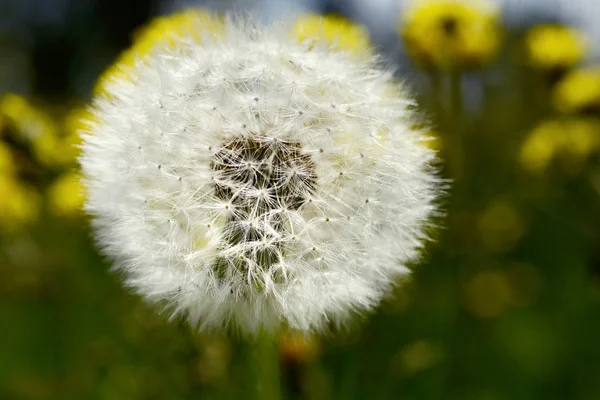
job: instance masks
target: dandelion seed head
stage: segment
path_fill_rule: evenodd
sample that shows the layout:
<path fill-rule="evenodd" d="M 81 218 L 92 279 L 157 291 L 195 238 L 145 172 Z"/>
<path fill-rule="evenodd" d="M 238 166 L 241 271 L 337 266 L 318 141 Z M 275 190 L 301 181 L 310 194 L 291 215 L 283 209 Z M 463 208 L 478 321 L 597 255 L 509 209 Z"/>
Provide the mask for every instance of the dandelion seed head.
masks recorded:
<path fill-rule="evenodd" d="M 407 264 L 418 257 L 441 189 L 432 164 L 434 153 L 423 143 L 424 133 L 414 129 L 413 101 L 394 83 L 391 72 L 379 68 L 372 57 L 359 58 L 342 50 L 292 38 L 285 23 L 268 26 L 227 18 L 221 35 L 207 35 L 199 41 L 181 36 L 176 45 L 159 46 L 141 63 L 136 63 L 127 79 L 115 79 L 104 86 L 109 96 L 98 96 L 93 105 L 94 120 L 84 138 L 81 160 L 88 192 L 86 209 L 93 217 L 99 243 L 125 277 L 127 284 L 149 300 L 165 304 L 174 315 L 182 315 L 202 330 L 235 327 L 247 335 L 284 326 L 307 332 L 345 323 L 353 314 L 374 308 L 399 278 L 409 273 Z"/>

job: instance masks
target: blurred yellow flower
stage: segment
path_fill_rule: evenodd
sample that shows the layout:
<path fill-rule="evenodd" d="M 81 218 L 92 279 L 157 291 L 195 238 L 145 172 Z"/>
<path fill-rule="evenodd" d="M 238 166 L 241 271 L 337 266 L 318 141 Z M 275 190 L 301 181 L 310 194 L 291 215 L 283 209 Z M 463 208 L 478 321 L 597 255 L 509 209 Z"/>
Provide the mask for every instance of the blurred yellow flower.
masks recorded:
<path fill-rule="evenodd" d="M 520 159 L 523 168 L 533 173 L 542 173 L 553 160 L 559 157 L 566 172 L 575 173 L 579 172 L 591 154 L 600 150 L 600 121 L 592 118 L 570 118 L 544 121 L 531 132 L 521 148 Z"/>
<path fill-rule="evenodd" d="M 600 111 L 600 66 L 594 66 L 575 70 L 566 75 L 556 86 L 553 93 L 553 101 L 556 108 L 563 113 L 580 113 L 588 111 Z"/>
<path fill-rule="evenodd" d="M 21 140 L 25 145 L 30 146 L 37 161 L 45 166 L 55 166 L 73 162 L 77 151 L 75 146 L 77 139 L 71 135 L 63 136 L 62 131 L 50 115 L 34 105 L 24 97 L 13 94 L 6 94 L 0 100 L 0 120 L 5 128 L 11 129 L 17 140 Z"/>
<path fill-rule="evenodd" d="M 582 170 L 592 154 L 597 153 L 600 148 L 600 121 L 596 119 L 587 118 L 589 119 L 579 119 L 571 120 L 566 126 L 565 134 L 563 138 L 560 154 L 563 168 L 567 173 L 576 174 Z"/>
<path fill-rule="evenodd" d="M 22 184 L 11 174 L 0 174 L 0 193 L 3 193 L 0 197 L 0 231 L 10 231 L 34 220 L 38 217 L 40 205 L 40 199 L 38 194 L 30 187 Z"/>
<path fill-rule="evenodd" d="M 427 370 L 437 363 L 442 360 L 442 352 L 440 346 L 427 340 L 418 340 L 403 348 L 393 357 L 392 361 L 394 366 L 400 368 L 402 372 L 411 374 Z"/>
<path fill-rule="evenodd" d="M 30 146 L 37 161 L 45 166 L 62 166 L 74 163 L 79 153 L 80 136 L 79 131 L 85 129 L 93 117 L 85 107 L 77 107 L 68 113 L 63 122 L 62 126 L 57 125 L 50 115 L 35 107 L 24 97 L 12 94 L 7 94 L 0 99 L 0 126 L 4 129 L 11 129 L 17 140 L 21 140 L 25 145 Z"/>
<path fill-rule="evenodd" d="M 71 164 L 75 163 L 80 152 L 79 146 L 81 141 L 80 131 L 87 131 L 89 127 L 90 122 L 92 122 L 94 117 L 87 107 L 82 106 L 73 108 L 66 116 L 63 122 L 63 126 L 65 134 L 60 144 L 61 148 L 61 161 L 65 164 Z"/>
<path fill-rule="evenodd" d="M 174 48 L 178 45 L 176 39 L 188 32 L 193 32 L 196 40 L 201 41 L 200 32 L 214 35 L 221 31 L 221 25 L 218 19 L 208 12 L 197 9 L 191 9 L 180 12 L 155 18 L 146 25 L 138 29 L 133 35 L 132 46 L 121 53 L 115 62 L 104 71 L 97 80 L 93 91 L 94 95 L 105 94 L 104 86 L 115 76 L 131 78 L 128 67 L 133 66 L 135 62 L 142 59 L 147 55 L 157 46 L 169 46 Z"/>
<path fill-rule="evenodd" d="M 364 26 L 354 23 L 343 17 L 336 14 L 321 15 L 315 14 L 308 14 L 298 18 L 292 33 L 301 43 L 312 38 L 313 44 L 318 41 L 323 42 L 335 48 L 353 52 L 356 54 L 370 54 L 370 42 L 368 30 Z"/>
<path fill-rule="evenodd" d="M 501 316 L 510 305 L 512 296 L 510 284 L 505 274 L 500 271 L 495 271 L 491 270 L 481 272 L 470 279 L 464 286 L 463 298 L 466 309 L 476 316 L 482 318 L 493 318 Z"/>
<path fill-rule="evenodd" d="M 528 31 L 525 38 L 525 44 L 528 60 L 533 67 L 545 70 L 567 70 L 573 67 L 583 59 L 587 50 L 587 45 L 582 34 L 577 30 L 558 24 L 545 24 L 535 26 Z"/>
<path fill-rule="evenodd" d="M 49 188 L 47 194 L 48 207 L 53 214 L 61 216 L 66 216 L 78 214 L 82 211 L 84 203 L 84 192 L 79 173 L 75 172 L 68 172 L 56 179 Z"/>
<path fill-rule="evenodd" d="M 427 140 L 423 143 L 432 150 L 438 152 L 442 149 L 443 143 L 443 142 L 441 135 L 437 132 L 431 131 L 430 130 L 426 136 Z"/>
<path fill-rule="evenodd" d="M 0 100 L 0 115 L 1 125 L 5 128 L 12 129 L 17 139 L 31 146 L 38 161 L 45 165 L 52 165 L 57 163 L 56 157 L 60 154 L 58 134 L 58 129 L 54 121 L 49 115 L 33 105 L 24 97 L 14 94 L 6 94 Z"/>
<path fill-rule="evenodd" d="M 280 354 L 282 359 L 289 362 L 303 363 L 312 361 L 317 358 L 320 350 L 319 341 L 314 337 L 305 335 L 301 333 L 293 332 L 288 332 L 283 335 L 280 341 Z"/>
<path fill-rule="evenodd" d="M 29 139 L 34 139 L 45 131 L 54 128 L 51 123 L 49 117 L 31 104 L 25 97 L 15 94 L 10 93 L 3 95 L 0 99 L 0 116 L 3 121 L 2 126 L 7 127 L 11 126 L 24 135 Z"/>
<path fill-rule="evenodd" d="M 195 361 L 197 378 L 202 382 L 206 384 L 213 384 L 226 379 L 229 375 L 229 366 L 231 359 L 231 343 L 223 337 L 218 335 L 212 335 L 208 336 L 202 335 L 195 335 L 200 337 L 195 341 L 198 347 L 197 351 L 198 355 Z M 148 330 L 140 329 L 142 336 Z M 149 320 L 146 317 L 144 321 Z"/>
<path fill-rule="evenodd" d="M 445 69 L 468 68 L 479 67 L 491 61 L 498 51 L 501 39 L 500 27 L 497 21 L 499 11 L 489 2 L 472 2 L 465 0 L 418 0 L 415 5 L 407 11 L 399 26 L 400 33 L 406 44 L 408 52 L 420 65 L 427 68 L 434 67 Z"/>
<path fill-rule="evenodd" d="M 5 143 L 0 142 L 0 174 L 3 175 L 8 174 L 14 172 L 14 162 L 12 153 L 9 147 Z"/>
<path fill-rule="evenodd" d="M 520 162 L 523 168 L 533 173 L 541 173 L 546 169 L 553 158 L 556 151 L 559 145 L 560 140 L 559 138 L 562 134 L 561 124 L 556 121 L 544 121 L 535 128 L 529 135 L 523 144 L 520 151 Z"/>
<path fill-rule="evenodd" d="M 481 242 L 486 249 L 492 252 L 501 252 L 510 250 L 516 245 L 523 235 L 525 231 L 525 222 L 521 214 L 512 204 L 504 201 L 494 201 L 484 211 L 478 221 L 478 227 Z"/>

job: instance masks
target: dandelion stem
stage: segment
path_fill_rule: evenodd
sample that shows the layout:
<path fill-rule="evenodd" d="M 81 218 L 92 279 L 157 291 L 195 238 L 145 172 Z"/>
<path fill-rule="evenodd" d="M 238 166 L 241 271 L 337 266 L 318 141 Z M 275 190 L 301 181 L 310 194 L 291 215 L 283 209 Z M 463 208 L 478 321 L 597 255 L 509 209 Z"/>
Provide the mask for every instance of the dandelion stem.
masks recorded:
<path fill-rule="evenodd" d="M 280 382 L 281 378 L 279 352 L 278 342 L 274 336 L 265 334 L 261 334 L 254 342 L 249 343 L 248 360 L 248 372 L 252 375 L 254 387 L 252 394 L 248 394 L 248 398 L 253 398 L 263 400 L 281 400 L 281 389 Z"/>
<path fill-rule="evenodd" d="M 462 93 L 462 75 L 460 71 L 451 71 L 450 74 L 450 104 L 449 111 L 451 116 L 456 120 L 460 120 L 462 113 L 463 100 Z"/>
<path fill-rule="evenodd" d="M 430 97 L 429 101 L 432 109 L 434 118 L 438 121 L 445 117 L 445 113 L 443 111 L 443 101 L 440 101 L 440 95 L 442 92 L 442 80 L 440 74 L 436 71 L 429 71 L 430 85 Z"/>
<path fill-rule="evenodd" d="M 448 104 L 442 117 L 443 128 L 449 136 L 447 140 L 449 144 L 446 149 L 445 159 L 450 170 L 449 175 L 455 182 L 459 181 L 465 168 L 464 164 L 466 152 L 463 124 L 464 120 L 463 109 L 462 82 L 462 75 L 460 70 L 455 70 L 450 72 L 449 77 L 448 93 L 447 94 Z"/>

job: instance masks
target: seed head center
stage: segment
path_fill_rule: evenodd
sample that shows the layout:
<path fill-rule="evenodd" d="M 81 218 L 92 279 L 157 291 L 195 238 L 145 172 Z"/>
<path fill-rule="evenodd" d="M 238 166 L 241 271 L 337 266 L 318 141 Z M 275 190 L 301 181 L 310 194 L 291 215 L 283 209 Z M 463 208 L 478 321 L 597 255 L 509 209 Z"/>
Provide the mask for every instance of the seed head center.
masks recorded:
<path fill-rule="evenodd" d="M 236 256 L 237 260 L 226 258 L 217 260 L 215 268 L 219 269 L 232 267 L 241 272 L 247 273 L 248 264 L 239 262 L 241 256 L 253 262 L 264 271 L 274 264 L 279 262 L 285 247 L 288 228 L 286 223 L 285 212 L 299 209 L 301 205 L 307 202 L 314 192 L 317 178 L 314 164 L 310 155 L 302 153 L 301 142 L 290 140 L 275 139 L 259 134 L 251 134 L 230 139 L 224 142 L 214 154 L 211 165 L 216 178 L 213 184 L 214 194 L 221 201 L 234 207 L 235 213 L 229 215 L 225 230 L 223 246 L 240 249 Z M 258 221 L 250 228 L 241 221 Z M 256 245 L 265 241 L 269 243 L 267 248 Z"/>

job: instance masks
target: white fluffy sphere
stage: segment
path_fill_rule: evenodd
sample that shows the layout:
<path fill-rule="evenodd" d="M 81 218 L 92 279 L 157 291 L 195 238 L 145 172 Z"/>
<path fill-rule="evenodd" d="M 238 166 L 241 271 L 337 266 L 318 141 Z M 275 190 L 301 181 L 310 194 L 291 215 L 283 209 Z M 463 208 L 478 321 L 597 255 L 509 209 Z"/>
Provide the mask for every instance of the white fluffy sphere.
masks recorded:
<path fill-rule="evenodd" d="M 425 135 L 414 127 L 413 103 L 394 81 L 391 72 L 380 69 L 370 56 L 347 53 L 314 40 L 298 44 L 284 23 L 267 27 L 227 19 L 220 35 L 202 35 L 202 28 L 157 49 L 144 60 L 139 60 L 125 78 L 116 78 L 105 87 L 108 95 L 94 100 L 94 120 L 85 136 L 81 161 L 88 189 L 87 210 L 93 217 L 99 243 L 126 277 L 128 284 L 147 299 L 165 304 L 176 315 L 183 315 L 202 329 L 217 329 L 232 326 L 247 334 L 284 327 L 314 332 L 345 321 L 352 313 L 372 309 L 390 290 L 395 281 L 410 272 L 405 265 L 417 257 L 440 190 L 432 163 L 435 154 L 424 145 Z"/>

